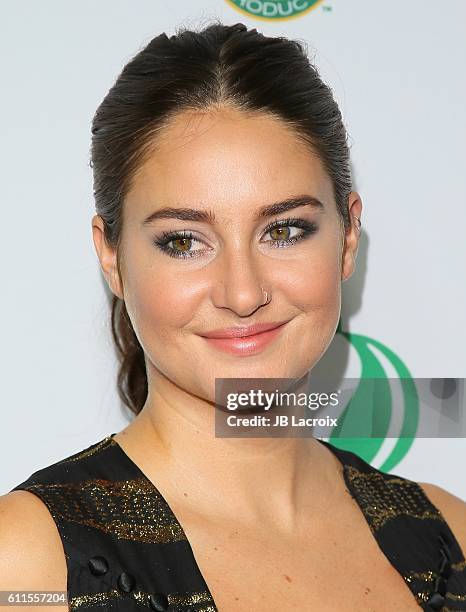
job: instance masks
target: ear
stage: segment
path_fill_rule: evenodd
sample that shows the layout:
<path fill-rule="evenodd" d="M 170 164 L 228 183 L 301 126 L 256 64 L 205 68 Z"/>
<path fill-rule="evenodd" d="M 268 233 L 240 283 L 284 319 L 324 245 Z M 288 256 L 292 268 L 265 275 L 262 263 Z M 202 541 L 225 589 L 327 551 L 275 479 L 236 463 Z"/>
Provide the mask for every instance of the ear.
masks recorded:
<path fill-rule="evenodd" d="M 350 227 L 346 230 L 345 239 L 342 255 L 342 264 L 341 268 L 342 274 L 342 280 L 345 281 L 351 277 L 355 268 L 355 264 L 360 237 L 359 224 L 358 220 L 353 217 L 356 216 L 361 220 L 362 202 L 358 192 L 351 192 L 348 197 L 348 207 L 351 223 Z"/>
<path fill-rule="evenodd" d="M 123 288 L 117 264 L 117 258 L 116 249 L 108 245 L 107 241 L 105 240 L 103 220 L 100 215 L 95 215 L 92 219 L 92 226 L 93 240 L 96 252 L 99 259 L 101 268 L 108 285 L 113 294 L 123 300 L 124 299 Z"/>

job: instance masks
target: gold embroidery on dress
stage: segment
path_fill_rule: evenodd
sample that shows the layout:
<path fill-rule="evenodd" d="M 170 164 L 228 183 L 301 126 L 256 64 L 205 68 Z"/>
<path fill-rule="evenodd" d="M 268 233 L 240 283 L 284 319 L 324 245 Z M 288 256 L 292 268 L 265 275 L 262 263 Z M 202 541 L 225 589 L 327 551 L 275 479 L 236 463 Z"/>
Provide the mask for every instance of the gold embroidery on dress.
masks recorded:
<path fill-rule="evenodd" d="M 71 611 L 76 610 L 80 608 L 85 608 L 99 604 L 103 604 L 107 603 L 111 600 L 121 598 L 122 594 L 116 589 L 112 589 L 111 591 L 105 592 L 100 592 L 95 594 L 89 595 L 85 595 L 87 594 L 72 597 L 69 601 L 69 610 Z"/>
<path fill-rule="evenodd" d="M 170 600 L 173 604 L 178 605 L 191 605 L 207 603 L 213 603 L 213 600 L 211 596 L 208 591 L 203 591 L 201 592 L 195 592 L 188 595 L 178 594 L 173 594 L 170 596 Z"/>
<path fill-rule="evenodd" d="M 455 594 L 447 591 L 446 596 L 454 601 L 466 601 L 466 594 Z"/>
<path fill-rule="evenodd" d="M 80 595 L 72 597 L 69 601 L 69 610 L 71 611 L 88 608 L 98 604 L 100 605 L 107 604 L 112 600 L 127 598 L 132 598 L 138 603 L 145 607 L 149 606 L 149 600 L 151 593 L 139 590 L 126 595 L 115 589 L 111 590 L 90 595 Z M 198 612 L 218 612 L 214 604 L 212 597 L 208 591 L 185 594 L 176 593 L 167 595 L 168 602 L 171 608 L 175 612 L 178 606 L 183 606 L 199 604 L 207 604 L 201 608 L 197 608 Z"/>
<path fill-rule="evenodd" d="M 80 460 L 84 458 L 92 455 L 106 447 L 109 443 L 113 442 L 112 436 L 108 436 L 99 442 L 92 448 L 76 453 L 76 454 L 58 461 L 55 465 L 63 464 L 68 462 Z"/>
<path fill-rule="evenodd" d="M 422 572 L 411 572 L 408 574 L 403 576 L 406 582 L 410 583 L 414 581 L 412 580 L 419 579 L 428 582 L 433 582 L 439 574 L 430 570 Z"/>
<path fill-rule="evenodd" d="M 54 517 L 78 524 L 86 525 L 115 536 L 120 539 L 148 543 L 168 543 L 187 540 L 185 533 L 168 505 L 160 494 L 146 478 L 139 478 L 122 481 L 112 481 L 101 479 L 93 479 L 72 483 L 47 484 L 43 483 L 29 485 L 28 489 L 39 493 L 51 510 Z"/>
<path fill-rule="evenodd" d="M 168 595 L 167 598 L 171 606 L 186 606 L 198 604 L 214 604 L 213 599 L 208 591 L 199 591 L 186 594 L 181 594 L 177 593 Z M 150 603 L 149 602 L 150 593 L 142 591 L 134 592 L 134 596 L 137 601 L 145 605 Z"/>
<path fill-rule="evenodd" d="M 466 568 L 466 559 L 457 563 L 452 564 L 451 567 L 454 571 L 464 571 Z"/>
<path fill-rule="evenodd" d="M 420 592 L 414 593 L 416 601 L 420 604 L 423 603 L 427 602 L 431 595 L 431 591 L 426 591 L 424 592 Z"/>
<path fill-rule="evenodd" d="M 415 593 L 416 602 L 420 604 L 428 601 L 432 595 L 432 591 L 423 591 Z M 445 597 L 450 599 L 454 601 L 466 601 L 466 595 L 456 595 L 450 592 L 446 592 Z M 441 608 L 441 612 L 459 612 L 458 609 L 451 609 L 445 606 Z"/>
<path fill-rule="evenodd" d="M 415 579 L 422 580 L 431 585 L 432 585 L 440 574 L 431 570 L 429 570 L 422 572 L 411 572 L 403 577 L 407 583 L 412 583 Z M 466 595 L 461 594 L 457 594 L 447 591 L 445 594 L 445 598 L 449 598 L 453 601 L 466 601 Z M 429 600 L 432 590 L 415 594 L 420 603 Z M 455 565 L 464 565 L 464 561 Z M 446 610 L 442 607 L 442 611 Z"/>
<path fill-rule="evenodd" d="M 382 527 L 390 520 L 401 515 L 411 516 L 418 519 L 433 519 L 444 522 L 443 518 L 437 509 L 431 505 L 418 484 L 413 481 L 402 479 L 397 477 L 387 478 L 382 473 L 376 472 L 365 473 L 352 466 L 346 464 L 345 471 L 352 486 L 373 533 Z"/>

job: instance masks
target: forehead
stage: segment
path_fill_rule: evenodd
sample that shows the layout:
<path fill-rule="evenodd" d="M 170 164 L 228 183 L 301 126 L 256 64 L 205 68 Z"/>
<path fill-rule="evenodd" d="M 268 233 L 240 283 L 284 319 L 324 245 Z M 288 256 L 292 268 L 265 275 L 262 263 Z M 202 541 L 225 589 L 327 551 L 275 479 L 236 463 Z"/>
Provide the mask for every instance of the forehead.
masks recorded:
<path fill-rule="evenodd" d="M 184 112 L 174 117 L 168 125 L 157 135 L 150 152 L 135 174 L 127 198 L 129 210 L 143 214 L 146 210 L 169 205 L 184 204 L 206 206 L 232 213 L 243 207 L 253 207 L 298 193 L 309 193 L 322 200 L 330 203 L 333 197 L 332 185 L 320 159 L 296 134 L 284 121 L 269 115 L 222 108 L 205 112 Z"/>

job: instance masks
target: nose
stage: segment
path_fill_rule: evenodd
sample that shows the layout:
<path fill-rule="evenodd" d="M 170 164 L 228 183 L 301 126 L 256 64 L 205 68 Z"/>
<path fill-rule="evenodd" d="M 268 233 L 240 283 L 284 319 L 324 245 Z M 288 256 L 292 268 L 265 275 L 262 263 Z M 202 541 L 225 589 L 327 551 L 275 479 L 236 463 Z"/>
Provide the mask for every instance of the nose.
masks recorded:
<path fill-rule="evenodd" d="M 262 268 L 258 259 L 261 255 L 253 256 L 249 252 L 240 256 L 231 254 L 231 256 L 223 255 L 214 273 L 212 293 L 212 303 L 219 308 L 227 308 L 239 316 L 244 317 L 250 316 L 266 302 L 265 289 L 270 293 L 266 270 Z"/>

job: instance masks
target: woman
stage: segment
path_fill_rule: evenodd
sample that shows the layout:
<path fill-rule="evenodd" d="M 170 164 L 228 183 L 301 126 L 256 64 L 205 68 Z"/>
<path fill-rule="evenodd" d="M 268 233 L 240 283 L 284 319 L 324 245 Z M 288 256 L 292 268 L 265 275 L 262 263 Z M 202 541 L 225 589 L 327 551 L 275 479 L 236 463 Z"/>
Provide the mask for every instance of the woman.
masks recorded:
<path fill-rule="evenodd" d="M 112 324 L 121 363 L 118 381 L 121 398 L 137 416 L 125 429 L 33 474 L 1 499 L 0 585 L 3 590 L 27 589 L 68 591 L 62 609 L 241 611 L 290 610 L 359 611 L 466 610 L 466 503 L 440 488 L 381 473 L 356 455 L 310 437 L 221 438 L 214 435 L 215 380 L 219 378 L 301 378 L 308 375 L 328 347 L 337 329 L 341 304 L 341 283 L 354 273 L 362 206 L 360 195 L 352 190 L 346 132 L 336 103 L 297 41 L 266 37 L 246 26 L 213 24 L 201 31 L 157 36 L 128 63 L 98 109 L 93 122 L 92 163 L 97 214 L 92 219 L 93 240 L 104 276 L 113 294 Z M 218 340 L 231 327 L 237 335 L 255 334 L 247 340 Z M 251 326 L 265 324 L 276 328 L 272 334 Z"/>

